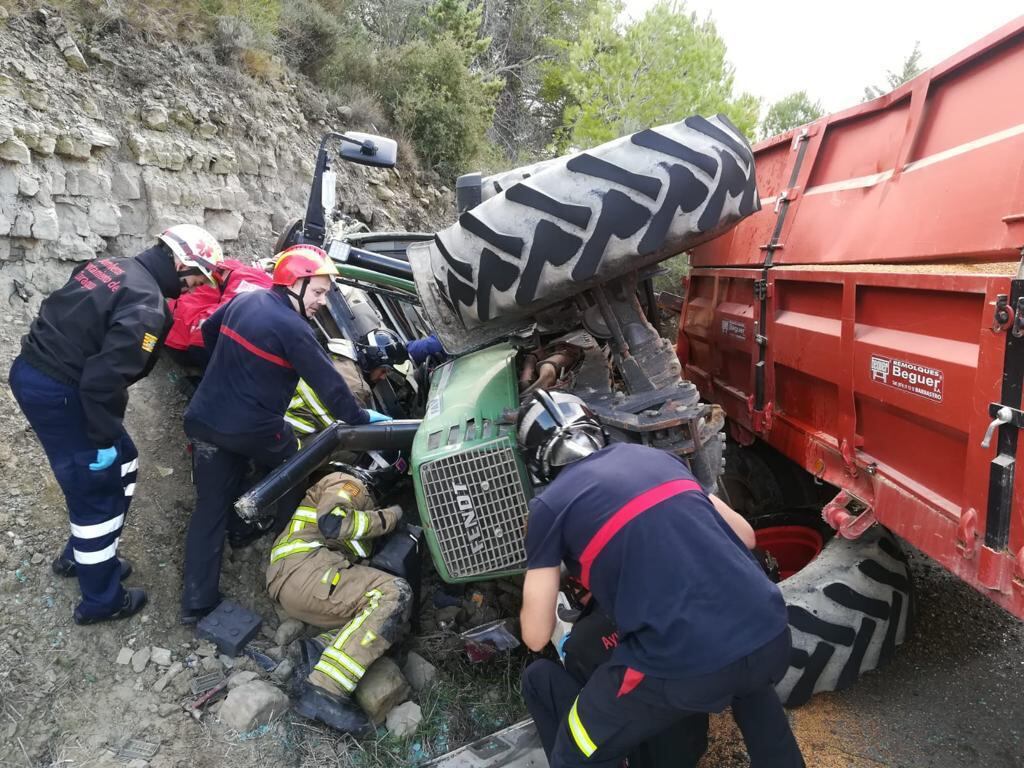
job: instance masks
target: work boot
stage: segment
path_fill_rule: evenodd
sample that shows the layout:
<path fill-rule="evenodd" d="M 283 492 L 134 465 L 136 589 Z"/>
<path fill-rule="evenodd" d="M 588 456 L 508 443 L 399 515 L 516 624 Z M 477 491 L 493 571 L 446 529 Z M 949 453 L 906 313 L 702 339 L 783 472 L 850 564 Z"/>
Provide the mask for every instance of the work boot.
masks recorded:
<path fill-rule="evenodd" d="M 180 615 L 180 623 L 185 626 L 191 626 L 195 625 L 202 619 L 217 608 L 224 599 L 224 595 L 219 592 L 217 601 L 212 605 L 199 608 L 188 608 L 182 607 Z"/>
<path fill-rule="evenodd" d="M 310 685 L 305 690 L 294 706 L 294 711 L 303 717 L 321 722 L 342 733 L 349 733 L 357 737 L 369 736 L 375 730 L 366 715 L 356 704 L 346 697 L 331 694 L 319 687 Z"/>
<path fill-rule="evenodd" d="M 300 648 L 302 657 L 302 663 L 311 670 L 317 665 L 326 646 L 319 640 L 314 638 L 312 639 L 307 638 L 301 640 Z"/>
<path fill-rule="evenodd" d="M 75 561 L 66 558 L 61 554 L 52 561 L 51 566 L 52 570 L 56 575 L 69 578 L 77 576 L 77 565 Z M 131 561 L 126 559 L 118 558 L 121 568 L 121 580 L 128 578 L 133 571 L 133 565 Z"/>
<path fill-rule="evenodd" d="M 140 588 L 126 588 L 124 592 L 124 597 L 121 607 L 110 614 L 97 616 L 86 615 L 81 612 L 81 606 L 75 608 L 73 619 L 77 625 L 87 625 L 107 621 L 126 619 L 136 614 L 147 604 L 148 598 L 146 592 Z"/>

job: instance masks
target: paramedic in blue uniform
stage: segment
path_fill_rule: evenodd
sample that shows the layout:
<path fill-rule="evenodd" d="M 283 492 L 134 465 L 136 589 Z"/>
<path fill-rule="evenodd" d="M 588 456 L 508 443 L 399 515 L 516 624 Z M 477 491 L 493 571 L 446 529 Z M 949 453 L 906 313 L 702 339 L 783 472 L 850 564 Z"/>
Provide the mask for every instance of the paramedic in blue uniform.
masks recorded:
<path fill-rule="evenodd" d="M 222 255 L 220 246 L 208 232 L 195 225 L 176 225 L 161 233 L 156 244 L 132 258 L 98 258 L 78 267 L 67 284 L 45 298 L 12 366 L 8 380 L 15 397 L 41 443 L 66 501 L 72 532 L 63 551 L 51 564 L 57 576 L 77 577 L 82 598 L 72 614 L 77 625 L 131 617 L 146 605 L 147 595 L 141 588 L 124 588 L 120 582 L 131 573 L 131 563 L 117 557 L 118 545 L 138 475 L 138 453 L 123 424 L 130 385 L 149 374 L 172 321 L 166 302 L 208 281 Z"/>
<path fill-rule="evenodd" d="M 248 532 L 233 510 L 234 501 L 246 490 L 243 486 L 250 460 L 267 472 L 290 458 L 299 449 L 295 435 L 283 418 L 301 377 L 315 393 L 321 407 L 338 419 L 353 425 L 389 419 L 385 415 L 361 408 L 317 339 L 309 321 L 324 304 L 337 269 L 324 251 L 314 245 L 295 245 L 280 253 L 274 265 L 272 289 L 242 293 L 220 308 L 201 326 L 209 360 L 208 367 L 185 414 L 185 431 L 192 444 L 194 482 L 197 498 L 186 539 L 181 622 L 192 625 L 220 604 L 219 580 L 226 529 L 243 541 Z M 280 505 L 293 511 L 305 493 L 300 485 Z"/>
<path fill-rule="evenodd" d="M 755 537 L 748 523 L 721 501 L 706 494 L 683 463 L 666 452 L 634 444 L 611 444 L 592 411 L 575 395 L 538 391 L 521 412 L 517 432 L 528 466 L 545 488 L 531 503 L 526 542 L 527 562 L 521 617 L 523 642 L 539 652 L 553 636 L 562 562 L 608 613 L 618 630 L 618 643 L 609 660 L 594 671 L 558 725 L 550 757 L 551 766 L 616 766 L 636 747 L 688 715 L 731 710 L 747 746 L 753 768 L 798 768 L 805 765 L 774 687 L 788 669 L 791 648 L 786 607 L 781 594 L 751 554 Z M 524 690 L 544 688 L 535 677 L 530 665 Z"/>

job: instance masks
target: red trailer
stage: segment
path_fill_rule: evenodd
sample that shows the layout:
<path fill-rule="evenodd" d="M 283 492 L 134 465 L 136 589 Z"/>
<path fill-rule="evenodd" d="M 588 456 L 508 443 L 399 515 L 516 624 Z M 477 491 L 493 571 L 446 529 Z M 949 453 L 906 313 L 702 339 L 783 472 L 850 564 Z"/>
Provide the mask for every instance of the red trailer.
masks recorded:
<path fill-rule="evenodd" d="M 1024 21 L 1023 16 L 889 94 L 760 143 L 754 149 L 762 209 L 725 234 L 693 251 L 677 349 L 687 377 L 727 413 L 732 438 L 750 451 L 732 453 L 741 467 L 753 462 L 778 474 L 782 455 L 833 492 L 821 515 L 843 537 L 854 540 L 880 525 L 914 545 L 1013 614 L 1024 619 L 1024 472 L 1017 476 L 1024 376 Z M 786 497 L 793 484 L 772 491 Z"/>

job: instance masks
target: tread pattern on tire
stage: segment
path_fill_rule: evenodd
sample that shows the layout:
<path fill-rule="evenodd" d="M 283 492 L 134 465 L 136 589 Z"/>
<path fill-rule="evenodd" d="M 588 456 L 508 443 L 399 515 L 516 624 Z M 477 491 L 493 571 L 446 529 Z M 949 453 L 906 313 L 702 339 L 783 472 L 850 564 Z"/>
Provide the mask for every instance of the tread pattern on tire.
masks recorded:
<path fill-rule="evenodd" d="M 430 248 L 430 275 L 419 269 L 417 279 L 435 290 L 441 302 L 469 329 L 499 318 L 526 317 L 540 308 L 579 292 L 579 286 L 615 277 L 682 250 L 686 243 L 724 229 L 759 208 L 751 149 L 742 135 L 723 115 L 709 119 L 694 116 L 679 123 L 646 130 L 570 157 L 484 180 L 484 203 L 462 213 L 457 224 L 437 234 Z"/>
<path fill-rule="evenodd" d="M 780 586 L 787 603 L 793 646 L 790 668 L 776 688 L 786 706 L 800 706 L 816 692 L 845 689 L 866 672 L 874 669 L 888 660 L 906 637 L 912 604 L 912 586 L 907 562 L 892 534 L 880 526 L 875 527 L 853 542 L 838 538 L 831 540 L 815 560 Z"/>

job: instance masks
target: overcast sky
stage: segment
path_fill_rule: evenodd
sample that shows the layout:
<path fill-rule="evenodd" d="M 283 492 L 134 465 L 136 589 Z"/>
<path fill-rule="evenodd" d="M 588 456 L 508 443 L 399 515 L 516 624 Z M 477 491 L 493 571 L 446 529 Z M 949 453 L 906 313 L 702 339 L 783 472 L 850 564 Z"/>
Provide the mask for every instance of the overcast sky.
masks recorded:
<path fill-rule="evenodd" d="M 686 7 L 702 17 L 710 13 L 728 49 L 728 57 L 735 69 L 737 91 L 748 91 L 770 103 L 796 90 L 806 90 L 812 99 L 819 99 L 827 112 L 837 111 L 862 101 L 864 86 L 871 84 L 884 85 L 887 70 L 898 70 L 916 42 L 920 41 L 923 67 L 928 68 L 1024 13 L 1023 0 L 970 0 L 953 3 L 946 0 L 815 0 L 776 2 L 748 0 L 688 0 Z M 656 0 L 625 0 L 627 15 L 638 19 Z"/>

